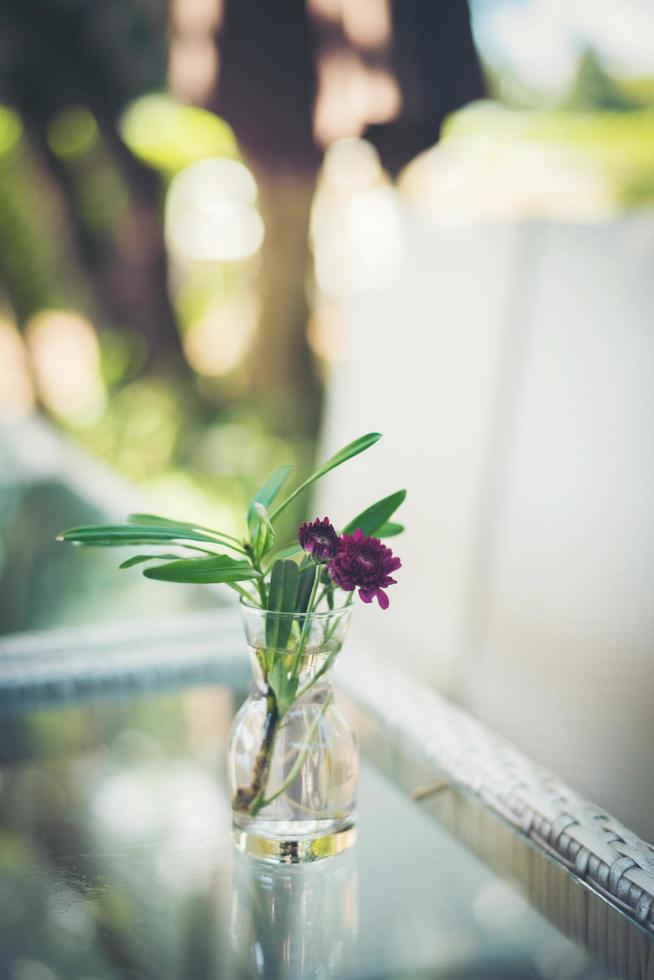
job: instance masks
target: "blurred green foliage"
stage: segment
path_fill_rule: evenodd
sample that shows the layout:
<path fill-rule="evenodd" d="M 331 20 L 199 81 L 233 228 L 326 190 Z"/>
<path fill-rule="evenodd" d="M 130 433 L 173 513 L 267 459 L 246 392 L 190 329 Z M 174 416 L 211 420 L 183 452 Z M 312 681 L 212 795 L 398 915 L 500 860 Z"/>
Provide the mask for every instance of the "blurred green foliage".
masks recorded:
<path fill-rule="evenodd" d="M 608 110 L 600 111 L 561 109 L 513 109 L 490 102 L 479 102 L 471 105 L 449 117 L 443 129 L 443 140 L 466 140 L 471 149 L 478 146 L 491 155 L 499 156 L 526 147 L 538 148 L 544 155 L 551 154 L 572 164 L 582 164 L 606 176 L 613 184 L 617 198 L 625 207 L 648 203 L 654 199 L 654 109 Z"/>
<path fill-rule="evenodd" d="M 209 157 L 238 157 L 238 149 L 234 133 L 226 122 L 207 110 L 182 104 L 163 94 L 143 96 L 130 105 L 121 116 L 120 130 L 127 147 L 143 162 L 166 175 L 174 174 L 192 162 Z"/>
<path fill-rule="evenodd" d="M 252 163 L 260 187 L 258 207 L 267 229 L 262 253 L 234 262 L 184 262 L 167 252 L 163 231 L 164 199 L 170 180 L 187 165 L 208 157 L 243 159 L 233 128 L 207 107 L 183 105 L 166 92 L 169 33 L 166 6 L 143 0 L 121 0 L 105 5 L 88 0 L 7 0 L 0 13 L 0 194 L 0 322 L 15 323 L 24 340 L 40 410 L 86 449 L 114 466 L 152 498 L 152 509 L 241 532 L 237 519 L 256 488 L 283 460 L 294 462 L 299 480 L 309 471 L 320 410 L 320 387 L 304 337 L 311 270 L 305 243 L 315 174 L 267 172 L 262 159 Z M 624 208 L 649 203 L 654 197 L 654 78 L 617 78 L 590 49 L 580 56 L 576 77 L 556 105 L 548 105 L 519 78 L 486 66 L 490 80 L 508 105 L 474 104 L 449 117 L 443 131 L 445 140 L 461 140 L 490 158 L 530 146 L 608 175 Z M 57 399 L 57 386 L 75 386 L 85 370 L 91 398 Z M 289 536 L 307 504 L 305 500 L 286 514 L 283 536 Z M 62 318 L 34 330 L 35 318 L 44 311 L 64 312 Z M 88 349 L 85 361 L 76 360 L 75 329 Z M 6 567 L 13 545 L 6 532 L 0 544 Z M 215 91 L 207 97 L 206 106 L 221 105 Z"/>

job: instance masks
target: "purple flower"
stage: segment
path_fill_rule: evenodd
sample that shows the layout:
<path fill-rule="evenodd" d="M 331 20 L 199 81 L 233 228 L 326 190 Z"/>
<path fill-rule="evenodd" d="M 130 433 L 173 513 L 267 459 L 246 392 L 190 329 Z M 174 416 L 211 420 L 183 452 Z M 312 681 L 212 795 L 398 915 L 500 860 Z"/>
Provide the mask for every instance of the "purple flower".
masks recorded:
<path fill-rule="evenodd" d="M 389 574 L 401 567 L 401 560 L 377 538 L 365 537 L 362 531 L 358 529 L 351 535 L 343 535 L 340 539 L 338 551 L 328 566 L 328 571 L 335 584 L 347 592 L 359 588 L 359 597 L 366 603 L 371 603 L 375 597 L 382 609 L 388 609 L 389 599 L 383 590 L 396 583 Z"/>
<path fill-rule="evenodd" d="M 316 562 L 325 562 L 331 560 L 336 554 L 339 544 L 339 539 L 337 533 L 327 517 L 323 519 L 317 518 L 312 522 L 305 522 L 298 529 L 298 540 L 302 549 L 313 557 Z"/>

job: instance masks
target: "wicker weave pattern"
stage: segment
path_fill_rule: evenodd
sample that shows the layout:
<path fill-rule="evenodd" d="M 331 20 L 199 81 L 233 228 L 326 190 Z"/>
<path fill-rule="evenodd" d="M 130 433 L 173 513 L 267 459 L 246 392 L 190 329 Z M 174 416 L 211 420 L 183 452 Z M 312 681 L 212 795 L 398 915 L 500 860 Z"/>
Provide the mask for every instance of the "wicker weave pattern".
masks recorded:
<path fill-rule="evenodd" d="M 360 650 L 339 669 L 339 682 L 349 695 L 385 721 L 392 739 L 408 741 L 412 752 L 421 754 L 434 768 L 464 791 L 474 793 L 575 875 L 654 935 L 654 849 L 597 806 L 588 802 L 546 770 L 533 764 L 509 743 L 434 692 L 391 666 L 379 671 L 379 662 Z"/>

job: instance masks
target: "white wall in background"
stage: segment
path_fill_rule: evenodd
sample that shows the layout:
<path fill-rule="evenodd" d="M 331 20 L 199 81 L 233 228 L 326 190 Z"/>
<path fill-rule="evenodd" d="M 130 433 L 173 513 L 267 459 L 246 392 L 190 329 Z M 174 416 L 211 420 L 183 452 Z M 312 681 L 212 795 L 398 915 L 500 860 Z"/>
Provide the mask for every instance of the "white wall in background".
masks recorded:
<path fill-rule="evenodd" d="M 458 666 L 466 635 L 465 604 L 483 486 L 505 336 L 510 283 L 519 234 L 514 227 L 464 224 L 436 231 L 405 214 L 404 231 L 408 255 L 400 274 L 350 304 L 346 312 L 350 336 L 349 356 L 335 368 L 329 386 L 323 438 L 324 454 L 367 430 L 379 430 L 385 436 L 377 446 L 321 481 L 319 512 L 336 502 L 340 508 L 333 518 L 343 524 L 372 501 L 406 485 L 409 497 L 396 517 L 407 524 L 407 533 L 388 542 L 404 560 L 397 584 L 388 590 L 392 608 L 384 613 L 375 606 L 361 608 L 355 626 L 364 638 L 449 689 L 452 670 Z"/>
<path fill-rule="evenodd" d="M 651 758 L 654 724 L 654 219 L 645 216 L 593 227 L 543 226 L 531 284 L 530 306 L 506 429 L 504 456 L 498 460 L 497 491 L 491 516 L 483 600 L 475 611 L 478 641 L 469 651 L 463 697 L 482 716 L 551 767 L 571 776 L 576 787 L 604 804 L 649 838 L 654 838 L 654 769 Z"/>
<path fill-rule="evenodd" d="M 604 224 L 583 226 L 547 224 L 428 226 L 405 216 L 407 260 L 395 280 L 350 304 L 347 313 L 352 339 L 350 358 L 336 368 L 331 381 L 323 442 L 326 451 L 369 429 L 380 428 L 386 438 L 358 461 L 334 472 L 322 488 L 321 501 L 348 501 L 343 520 L 374 499 L 405 484 L 410 492 L 404 511 L 409 533 L 394 542 L 405 563 L 390 594 L 391 610 L 359 609 L 358 636 L 446 689 L 531 754 L 646 835 L 654 836 L 654 773 L 650 758 L 654 735 L 654 278 L 654 217 L 645 213 Z"/>

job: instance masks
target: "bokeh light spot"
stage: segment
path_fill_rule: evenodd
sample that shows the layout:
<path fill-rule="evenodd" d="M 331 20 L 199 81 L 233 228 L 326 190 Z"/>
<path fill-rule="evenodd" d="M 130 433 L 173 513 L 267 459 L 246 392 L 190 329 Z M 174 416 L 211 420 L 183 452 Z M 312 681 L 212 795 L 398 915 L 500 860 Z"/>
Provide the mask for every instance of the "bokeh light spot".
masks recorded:
<path fill-rule="evenodd" d="M 81 107 L 72 107 L 60 113 L 53 121 L 48 130 L 48 142 L 52 150 L 56 155 L 65 160 L 73 160 L 85 155 L 96 145 L 98 137 L 98 129 L 95 119 L 88 109 Z"/>
<path fill-rule="evenodd" d="M 10 153 L 20 140 L 23 130 L 22 123 L 19 116 L 12 110 L 4 106 L 0 106 L 0 158 Z"/>
<path fill-rule="evenodd" d="M 256 302 L 252 298 L 228 306 L 217 302 L 201 317 L 187 328 L 184 338 L 184 349 L 188 362 L 198 373 L 211 377 L 218 377 L 228 373 L 240 364 L 248 352 L 255 335 L 257 315 Z"/>
<path fill-rule="evenodd" d="M 264 238 L 263 222 L 255 206 L 257 190 L 255 181 L 249 170 L 239 161 L 222 158 L 212 158 L 193 163 L 174 178 L 169 189 L 166 204 L 165 230 L 167 246 L 174 255 L 193 261 L 233 261 L 245 259 L 257 252 Z"/>
<path fill-rule="evenodd" d="M 75 424 L 82 425 L 90 424 L 98 418 L 104 408 L 105 402 L 104 390 L 100 375 L 100 357 L 98 339 L 94 328 L 90 321 L 79 313 L 71 310 L 48 310 L 38 314 L 29 321 L 26 328 L 26 338 L 33 365 L 39 397 L 50 410 Z"/>
<path fill-rule="evenodd" d="M 165 173 L 175 173 L 191 163 L 212 156 L 233 157 L 237 155 L 237 145 L 233 132 L 227 123 L 209 111 L 196 107 L 184 105 L 165 95 L 147 95 L 137 99 L 129 105 L 120 120 L 120 130 L 125 143 L 134 154 L 147 164 Z"/>
<path fill-rule="evenodd" d="M 0 318 L 0 419 L 5 420 L 18 418 L 28 413 L 33 409 L 35 401 L 34 391 L 29 369 L 29 363 L 24 343 L 14 324 L 7 319 Z"/>

